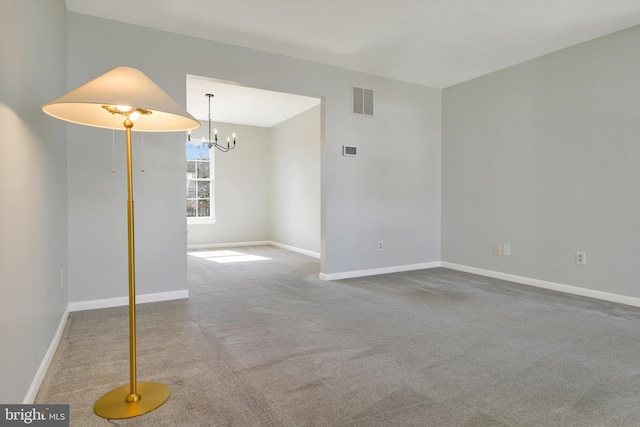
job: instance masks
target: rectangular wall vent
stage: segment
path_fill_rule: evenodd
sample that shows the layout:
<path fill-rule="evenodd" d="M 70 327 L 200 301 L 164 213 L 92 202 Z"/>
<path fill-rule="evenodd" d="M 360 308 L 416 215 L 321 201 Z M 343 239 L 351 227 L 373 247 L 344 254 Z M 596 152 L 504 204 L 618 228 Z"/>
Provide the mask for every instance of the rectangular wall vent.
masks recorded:
<path fill-rule="evenodd" d="M 355 146 L 348 146 L 344 145 L 343 148 L 343 156 L 348 156 L 353 157 L 357 156 L 357 147 Z"/>
<path fill-rule="evenodd" d="M 369 116 L 373 116 L 373 90 L 355 87 L 352 87 L 352 104 L 353 108 L 352 110 L 353 114 Z"/>

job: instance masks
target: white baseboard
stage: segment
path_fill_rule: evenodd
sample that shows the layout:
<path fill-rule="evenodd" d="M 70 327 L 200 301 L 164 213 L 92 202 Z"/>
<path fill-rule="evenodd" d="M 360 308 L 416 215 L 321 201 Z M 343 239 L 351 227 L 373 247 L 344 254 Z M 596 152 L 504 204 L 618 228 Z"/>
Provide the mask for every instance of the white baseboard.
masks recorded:
<path fill-rule="evenodd" d="M 306 255 L 315 258 L 319 259 L 321 258 L 321 254 L 317 252 L 310 251 L 305 249 L 299 248 L 292 246 L 283 244 L 278 242 L 270 241 L 269 243 L 270 245 L 285 249 L 291 251 Z"/>
<path fill-rule="evenodd" d="M 47 351 L 44 356 L 24 399 L 22 404 L 33 404 L 43 380 L 59 344 L 70 312 L 112 307 L 129 305 L 128 297 L 123 297 L 95 300 L 76 302 L 72 302 L 68 304 L 62 316 L 56 332 Z M 145 303 L 187 298 L 189 297 L 188 290 L 176 291 L 138 295 L 136 297 L 136 303 Z"/>
<path fill-rule="evenodd" d="M 73 302 L 69 302 L 69 312 L 97 309 L 113 307 L 124 306 L 129 305 L 129 298 L 127 296 L 113 298 Z M 189 298 L 189 293 L 187 289 L 184 290 L 136 295 L 136 304 L 156 302 L 179 299 Z"/>
<path fill-rule="evenodd" d="M 628 305 L 636 307 L 640 307 L 640 298 L 632 297 L 584 288 L 536 279 L 499 272 L 446 262 L 442 262 L 442 267 L 484 276 L 513 282 L 536 287 L 557 291 L 575 295 L 583 296 L 606 301 Z"/>
<path fill-rule="evenodd" d="M 204 244 L 188 245 L 186 250 L 214 249 L 219 248 L 235 247 L 248 246 L 260 246 L 269 245 L 272 243 L 269 241 L 254 241 L 250 242 L 236 242 L 224 243 Z"/>
<path fill-rule="evenodd" d="M 22 404 L 33 404 L 43 380 L 59 344 L 69 315 L 70 309 L 69 304 L 68 304 L 61 318 L 59 325 L 46 353 L 45 354 L 37 371 L 24 399 Z"/>
<path fill-rule="evenodd" d="M 251 242 L 241 242 L 219 243 L 210 244 L 192 245 L 187 245 L 187 250 L 193 250 L 212 249 L 247 246 L 258 246 L 271 245 L 316 258 L 320 260 L 321 256 L 320 253 L 311 251 L 304 249 L 272 241 L 253 241 Z"/>
<path fill-rule="evenodd" d="M 322 273 L 318 274 L 320 279 L 326 281 L 369 276 L 400 272 L 434 268 L 442 266 L 438 260 L 437 262 L 433 262 L 387 267 L 364 270 L 350 271 L 338 273 L 332 273 L 328 274 Z"/>

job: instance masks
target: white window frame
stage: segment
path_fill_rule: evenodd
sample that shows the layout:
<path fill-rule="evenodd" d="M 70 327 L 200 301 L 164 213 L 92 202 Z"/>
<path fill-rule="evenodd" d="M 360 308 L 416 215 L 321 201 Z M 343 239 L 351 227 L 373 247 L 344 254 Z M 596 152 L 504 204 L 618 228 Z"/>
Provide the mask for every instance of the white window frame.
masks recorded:
<path fill-rule="evenodd" d="M 187 195 L 188 197 L 189 183 L 190 180 L 196 182 L 196 193 L 197 191 L 197 182 L 209 181 L 209 216 L 199 216 L 193 217 L 187 216 L 187 224 L 211 224 L 215 223 L 215 193 L 214 189 L 215 177 L 215 150 L 209 148 L 209 179 L 201 178 L 197 178 L 197 164 L 196 167 L 196 178 L 191 178 L 187 175 L 186 179 Z M 186 158 L 187 162 L 190 161 L 202 162 L 206 159 L 190 159 Z M 185 198 L 185 203 L 189 200 L 195 200 L 197 210 L 197 204 L 198 198 L 193 199 L 189 197 Z"/>

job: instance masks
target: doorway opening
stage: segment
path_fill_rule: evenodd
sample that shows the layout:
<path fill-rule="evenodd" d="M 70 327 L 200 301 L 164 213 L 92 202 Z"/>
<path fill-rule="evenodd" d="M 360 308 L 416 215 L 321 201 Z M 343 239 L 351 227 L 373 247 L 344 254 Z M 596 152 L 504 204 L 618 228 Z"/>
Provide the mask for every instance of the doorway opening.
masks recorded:
<path fill-rule="evenodd" d="M 206 77 L 186 75 L 187 109 L 201 124 L 200 128 L 192 131 L 186 145 L 187 165 L 186 177 L 187 189 L 187 250 L 197 250 L 270 244 L 320 259 L 323 239 L 321 222 L 323 205 L 322 196 L 322 98 L 250 87 Z M 210 135 L 218 134 L 218 142 L 226 146 L 227 137 L 235 134 L 236 146 L 227 152 L 218 151 L 207 144 Z M 211 129 L 209 129 L 209 113 L 211 118 Z"/>

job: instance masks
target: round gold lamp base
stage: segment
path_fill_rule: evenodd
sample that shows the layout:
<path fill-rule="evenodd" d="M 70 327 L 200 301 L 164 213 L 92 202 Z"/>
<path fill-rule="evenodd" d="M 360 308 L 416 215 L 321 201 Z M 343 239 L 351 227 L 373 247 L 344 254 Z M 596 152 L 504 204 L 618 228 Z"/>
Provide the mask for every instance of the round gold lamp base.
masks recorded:
<path fill-rule="evenodd" d="M 99 417 L 110 419 L 122 419 L 129 418 L 145 414 L 157 408 L 167 401 L 170 395 L 170 390 L 168 386 L 160 383 L 147 382 L 143 383 L 137 383 L 137 390 L 138 394 L 134 396 L 130 396 L 130 384 L 113 390 L 102 396 L 94 405 L 94 411 Z"/>

